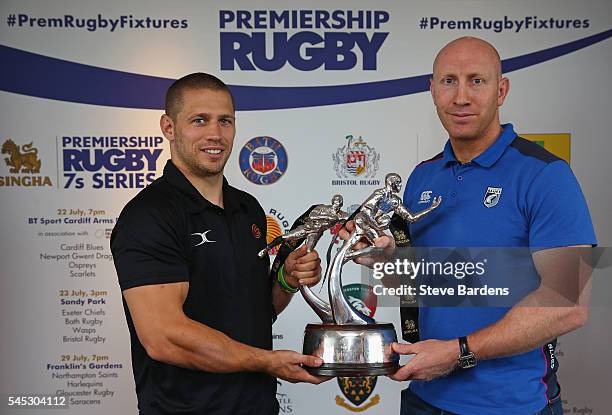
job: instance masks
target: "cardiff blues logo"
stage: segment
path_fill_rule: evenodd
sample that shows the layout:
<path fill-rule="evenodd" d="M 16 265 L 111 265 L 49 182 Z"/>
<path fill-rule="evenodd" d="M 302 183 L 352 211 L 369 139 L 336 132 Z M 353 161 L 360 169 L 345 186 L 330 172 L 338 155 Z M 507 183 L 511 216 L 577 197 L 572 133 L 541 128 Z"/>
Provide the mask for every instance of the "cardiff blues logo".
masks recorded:
<path fill-rule="evenodd" d="M 488 187 L 484 197 L 483 204 L 484 202 L 485 207 L 489 208 L 493 207 L 497 205 L 500 199 L 502 191 L 502 187 Z"/>
<path fill-rule="evenodd" d="M 272 137 L 263 136 L 253 138 L 246 143 L 241 150 L 239 156 L 239 165 L 244 176 L 250 181 L 259 185 L 266 185 L 274 183 L 286 172 L 288 162 L 286 150 L 280 142 Z"/>
<path fill-rule="evenodd" d="M 343 178 L 365 177 L 364 178 L 374 177 L 379 168 L 380 155 L 374 148 L 370 146 L 363 140 L 361 136 L 357 139 L 352 135 L 348 135 L 344 138 L 348 140 L 347 144 L 339 148 L 333 156 L 334 168 L 338 177 Z"/>

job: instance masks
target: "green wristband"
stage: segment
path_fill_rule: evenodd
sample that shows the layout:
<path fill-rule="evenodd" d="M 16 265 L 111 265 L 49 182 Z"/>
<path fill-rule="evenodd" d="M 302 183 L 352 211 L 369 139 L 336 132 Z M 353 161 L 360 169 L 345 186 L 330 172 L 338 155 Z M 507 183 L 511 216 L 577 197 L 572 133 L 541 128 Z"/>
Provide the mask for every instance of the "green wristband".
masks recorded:
<path fill-rule="evenodd" d="M 294 294 L 298 292 L 299 288 L 292 287 L 292 286 L 288 284 L 284 277 L 284 264 L 279 268 L 278 275 L 278 281 L 282 289 L 287 292 L 291 294 Z"/>

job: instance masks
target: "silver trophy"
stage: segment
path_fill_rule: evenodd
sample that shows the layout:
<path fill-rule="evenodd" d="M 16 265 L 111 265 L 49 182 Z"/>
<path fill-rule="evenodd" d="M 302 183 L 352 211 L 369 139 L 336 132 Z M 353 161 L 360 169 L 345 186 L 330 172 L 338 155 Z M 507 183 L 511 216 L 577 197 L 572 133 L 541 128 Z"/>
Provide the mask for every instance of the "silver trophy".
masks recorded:
<path fill-rule="evenodd" d="M 327 205 L 323 204 L 315 206 L 309 213 L 303 224 L 275 239 L 259 252 L 259 257 L 263 258 L 267 252 L 277 245 L 281 243 L 305 238 L 307 252 L 311 252 L 325 231 L 344 221 L 349 217 L 348 213 L 341 210 L 343 203 L 343 197 L 337 194 L 332 197 L 332 201 L 331 205 Z M 305 300 L 323 321 L 327 323 L 333 323 L 332 312 L 329 304 L 320 298 L 307 286 L 300 286 L 300 290 Z"/>
<path fill-rule="evenodd" d="M 342 290 L 342 268 L 345 263 L 355 258 L 375 253 L 374 239 L 387 234 L 392 215 L 396 214 L 408 222 L 415 222 L 439 206 L 442 197 L 434 197 L 431 206 L 418 213 L 414 214 L 408 211 L 397 194 L 401 188 L 401 177 L 395 173 L 389 173 L 385 179 L 385 187 L 374 191 L 362 205 L 354 216 L 355 228 L 328 265 L 325 277 L 328 283 L 329 303 L 321 299 L 305 286 L 300 288 L 304 298 L 322 320 L 322 324 L 308 324 L 305 329 L 303 347 L 303 353 L 320 357 L 324 363 L 316 368 L 306 367 L 309 372 L 316 375 L 345 377 L 354 376 L 372 376 L 393 374 L 399 366 L 399 356 L 391 350 L 391 343 L 398 341 L 395 330 L 391 323 L 377 323 L 374 319 L 359 312 L 351 304 Z M 335 195 L 331 205 L 319 205 L 311 211 L 311 215 L 320 207 L 319 213 L 325 212 L 323 220 L 317 219 L 318 213 L 308 218 L 304 224 L 294 230 L 295 235 L 285 234 L 286 238 L 306 238 L 308 250 L 312 250 L 323 232 L 339 222 L 346 220 L 347 214 L 339 210 L 342 203 L 341 196 Z M 370 245 L 360 249 L 354 247 L 364 238 Z"/>

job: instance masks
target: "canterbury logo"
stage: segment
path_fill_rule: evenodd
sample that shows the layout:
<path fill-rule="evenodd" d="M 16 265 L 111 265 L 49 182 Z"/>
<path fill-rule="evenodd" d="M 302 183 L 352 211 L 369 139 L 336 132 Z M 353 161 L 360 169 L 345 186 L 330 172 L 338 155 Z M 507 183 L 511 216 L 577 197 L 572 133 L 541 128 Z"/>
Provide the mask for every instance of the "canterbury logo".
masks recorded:
<path fill-rule="evenodd" d="M 212 243 L 217 242 L 213 240 L 209 240 L 207 237 L 207 233 L 208 233 L 212 230 L 207 230 L 207 231 L 200 233 L 193 233 L 190 235 L 195 236 L 199 236 L 201 239 L 201 241 L 195 245 L 193 246 L 195 247 L 199 246 L 205 243 Z"/>

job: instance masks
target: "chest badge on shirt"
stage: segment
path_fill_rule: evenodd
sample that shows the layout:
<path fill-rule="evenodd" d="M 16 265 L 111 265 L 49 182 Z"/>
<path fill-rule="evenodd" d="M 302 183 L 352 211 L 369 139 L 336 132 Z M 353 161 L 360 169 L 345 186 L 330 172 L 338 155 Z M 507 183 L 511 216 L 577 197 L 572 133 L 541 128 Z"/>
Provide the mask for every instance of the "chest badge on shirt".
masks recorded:
<path fill-rule="evenodd" d="M 483 201 L 483 203 L 487 208 L 491 208 L 497 205 L 500 199 L 503 188 L 499 187 L 491 187 L 489 186 L 486 191 Z"/>
<path fill-rule="evenodd" d="M 200 241 L 195 245 L 193 246 L 195 247 L 199 246 L 205 243 L 212 243 L 216 242 L 216 241 L 208 239 L 207 234 L 213 230 L 207 230 L 205 231 L 200 233 L 196 232 L 197 233 L 192 233 L 191 236 L 196 236 L 200 238 Z"/>
<path fill-rule="evenodd" d="M 421 204 L 430 203 L 432 191 L 431 190 L 427 190 L 422 192 L 419 199 L 418 204 Z"/>
<path fill-rule="evenodd" d="M 259 228 L 256 224 L 252 224 L 251 229 L 253 236 L 257 239 L 259 239 L 260 238 L 262 234 L 260 229 Z"/>

